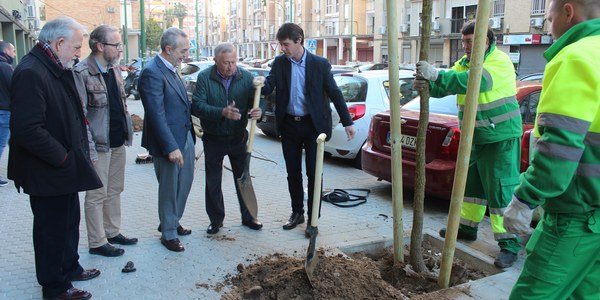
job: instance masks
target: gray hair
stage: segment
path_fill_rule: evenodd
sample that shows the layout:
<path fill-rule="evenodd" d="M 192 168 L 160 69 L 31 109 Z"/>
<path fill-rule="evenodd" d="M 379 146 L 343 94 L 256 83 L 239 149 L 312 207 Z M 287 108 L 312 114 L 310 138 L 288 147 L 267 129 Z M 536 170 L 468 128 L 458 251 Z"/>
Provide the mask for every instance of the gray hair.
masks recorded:
<path fill-rule="evenodd" d="M 39 34 L 38 39 L 43 42 L 50 43 L 58 39 L 63 38 L 67 39 L 71 38 L 76 31 L 81 31 L 84 35 L 88 35 L 85 27 L 80 24 L 73 19 L 69 17 L 64 16 L 50 21 L 45 24 L 41 30 Z"/>
<path fill-rule="evenodd" d="M 93 53 L 94 53 L 98 52 L 97 45 L 98 44 L 102 44 L 107 42 L 107 36 L 111 33 L 116 32 L 120 32 L 118 31 L 120 30 L 113 26 L 107 25 L 101 25 L 97 27 L 91 32 L 91 33 L 89 37 L 89 46 L 92 52 Z"/>
<path fill-rule="evenodd" d="M 7 49 L 11 46 L 15 47 L 9 42 L 5 41 L 0 41 L 0 51 L 1 53 L 5 53 Z"/>
<path fill-rule="evenodd" d="M 182 30 L 176 27 L 171 27 L 166 30 L 161 37 L 160 44 L 162 50 L 164 51 L 166 48 L 166 46 L 170 46 L 173 48 L 177 48 L 177 41 L 178 37 L 188 38 L 186 37 L 188 37 L 186 33 Z"/>
<path fill-rule="evenodd" d="M 214 50 L 214 55 L 215 59 L 224 53 L 232 53 L 237 51 L 235 47 L 232 43 L 226 42 L 225 42 L 217 45 Z"/>

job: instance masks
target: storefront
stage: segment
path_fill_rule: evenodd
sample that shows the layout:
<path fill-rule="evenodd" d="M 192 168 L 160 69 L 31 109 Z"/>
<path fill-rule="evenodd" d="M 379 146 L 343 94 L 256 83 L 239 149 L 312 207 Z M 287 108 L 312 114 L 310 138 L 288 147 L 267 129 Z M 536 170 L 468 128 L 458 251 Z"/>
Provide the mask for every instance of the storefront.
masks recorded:
<path fill-rule="evenodd" d="M 549 35 L 535 34 L 525 34 L 521 35 L 504 35 L 502 39 L 498 41 L 498 48 L 506 52 L 507 50 L 515 66 L 515 69 L 518 74 L 526 74 L 543 71 L 546 63 L 543 53 L 549 48 L 553 41 Z"/>

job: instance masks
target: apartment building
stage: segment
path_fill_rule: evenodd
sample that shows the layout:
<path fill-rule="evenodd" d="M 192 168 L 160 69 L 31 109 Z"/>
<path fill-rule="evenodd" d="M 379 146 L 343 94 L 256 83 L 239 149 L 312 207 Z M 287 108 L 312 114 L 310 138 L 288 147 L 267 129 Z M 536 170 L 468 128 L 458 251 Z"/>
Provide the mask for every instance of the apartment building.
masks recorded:
<path fill-rule="evenodd" d="M 216 44 L 222 41 L 235 43 L 240 57 L 272 58 L 280 52 L 275 37 L 278 27 L 285 22 L 295 22 L 304 29 L 306 39 L 316 41 L 315 53 L 325 57 L 333 64 L 341 64 L 367 61 L 388 62 L 387 0 L 238 0 L 222 1 L 206 0 L 207 25 L 204 34 L 203 54 L 209 55 Z M 545 30 L 544 17 L 548 0 L 493 0 L 489 24 L 496 35 L 498 48 L 511 56 L 518 72 L 525 73 L 543 70 L 545 63 L 542 54 L 552 43 L 552 39 Z M 477 0 L 434 0 L 432 4 L 432 26 L 429 60 L 442 68 L 450 66 L 464 55 L 460 41 L 460 30 L 465 22 L 474 19 L 477 12 Z M 414 64 L 418 59 L 418 52 L 420 45 L 422 0 L 407 0 L 397 2 L 399 61 L 405 64 Z"/>
<path fill-rule="evenodd" d="M 8 41 L 14 45 L 17 53 L 14 63 L 15 67 L 21 58 L 28 53 L 31 48 L 35 45 L 37 34 L 40 28 L 39 9 L 39 5 L 33 0 L 22 0 L 18 1 L 10 0 L 0 0 L 0 40 Z"/>

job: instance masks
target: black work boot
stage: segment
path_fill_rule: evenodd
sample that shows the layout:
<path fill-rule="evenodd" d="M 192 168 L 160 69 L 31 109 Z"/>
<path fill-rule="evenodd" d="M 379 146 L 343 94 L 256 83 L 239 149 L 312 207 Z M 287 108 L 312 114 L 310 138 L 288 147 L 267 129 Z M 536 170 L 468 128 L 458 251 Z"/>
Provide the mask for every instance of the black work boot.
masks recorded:
<path fill-rule="evenodd" d="M 459 230 L 458 232 L 457 239 L 459 239 L 469 241 L 474 241 L 478 238 L 476 237 L 478 236 L 474 235 L 467 234 Z M 444 238 L 446 233 L 446 228 L 444 228 L 439 231 L 439 235 Z"/>
<path fill-rule="evenodd" d="M 504 249 L 501 249 L 500 253 L 499 254 L 496 258 L 494 262 L 494 265 L 500 268 L 506 268 L 510 267 L 514 264 L 517 259 L 517 254 Z"/>

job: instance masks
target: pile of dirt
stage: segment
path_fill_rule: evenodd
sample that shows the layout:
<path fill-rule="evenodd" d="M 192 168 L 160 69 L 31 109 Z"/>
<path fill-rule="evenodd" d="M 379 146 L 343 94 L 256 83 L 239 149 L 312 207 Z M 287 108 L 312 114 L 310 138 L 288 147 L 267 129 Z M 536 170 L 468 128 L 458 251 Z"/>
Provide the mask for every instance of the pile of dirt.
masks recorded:
<path fill-rule="evenodd" d="M 224 283 L 218 285 L 219 290 L 224 286 L 232 286 L 231 290 L 221 298 L 226 300 L 241 299 L 401 299 L 406 299 L 441 289 L 437 286 L 437 274 L 441 260 L 441 256 L 437 250 L 430 250 L 430 245 L 424 245 L 423 256 L 428 269 L 427 274 L 418 274 L 411 270 L 410 266 L 403 264 L 394 265 L 392 249 L 386 249 L 378 255 L 372 255 L 364 253 L 352 254 L 350 258 L 342 254 L 327 256 L 322 248 L 318 251 L 319 261 L 313 275 L 313 287 L 309 282 L 304 267 L 304 257 L 291 257 L 278 253 L 259 258 L 249 266 L 238 264 L 239 275 L 228 275 Z M 482 278 L 488 275 L 479 270 L 467 266 L 461 261 L 455 260 L 450 282 L 451 286 Z M 404 262 L 409 262 L 407 256 Z"/>

